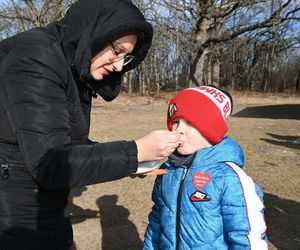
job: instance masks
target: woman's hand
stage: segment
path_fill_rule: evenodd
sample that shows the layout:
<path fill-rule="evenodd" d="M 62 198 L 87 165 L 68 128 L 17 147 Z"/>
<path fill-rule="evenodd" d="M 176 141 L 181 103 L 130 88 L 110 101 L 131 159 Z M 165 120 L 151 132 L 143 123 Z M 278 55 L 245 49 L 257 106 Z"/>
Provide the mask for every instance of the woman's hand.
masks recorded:
<path fill-rule="evenodd" d="M 135 141 L 137 145 L 138 153 L 138 162 L 147 161 L 160 160 L 166 157 L 167 157 L 178 147 L 179 143 L 179 139 L 180 135 L 177 131 L 172 132 L 168 130 L 156 130 Z"/>

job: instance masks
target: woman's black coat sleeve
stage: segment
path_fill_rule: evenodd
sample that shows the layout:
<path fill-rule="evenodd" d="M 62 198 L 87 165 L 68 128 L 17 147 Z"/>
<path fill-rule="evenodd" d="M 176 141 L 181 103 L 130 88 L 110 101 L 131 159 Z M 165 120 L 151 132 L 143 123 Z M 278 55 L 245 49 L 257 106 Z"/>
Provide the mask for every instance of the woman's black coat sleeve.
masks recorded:
<path fill-rule="evenodd" d="M 136 172 L 137 164 L 136 154 L 137 155 L 135 142 L 119 141 L 114 142 L 102 143 L 96 143 L 89 145 L 62 146 L 48 153 L 39 164 L 39 166 L 32 172 L 39 183 L 41 183 L 44 187 L 53 188 L 62 188 L 72 186 L 80 186 L 113 180 L 119 179 L 126 176 L 130 173 Z"/>

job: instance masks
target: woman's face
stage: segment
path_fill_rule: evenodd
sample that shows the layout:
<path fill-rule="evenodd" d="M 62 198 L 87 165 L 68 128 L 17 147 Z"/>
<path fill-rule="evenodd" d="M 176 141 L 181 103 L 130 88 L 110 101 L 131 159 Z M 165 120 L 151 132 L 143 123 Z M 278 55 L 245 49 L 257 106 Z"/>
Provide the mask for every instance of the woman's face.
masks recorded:
<path fill-rule="evenodd" d="M 127 34 L 109 43 L 99 52 L 93 57 L 91 61 L 90 74 L 94 79 L 98 81 L 103 79 L 103 77 L 115 71 L 121 71 L 123 67 L 124 61 L 124 56 L 131 54 L 137 41 L 137 35 L 134 33 L 127 33 Z"/>

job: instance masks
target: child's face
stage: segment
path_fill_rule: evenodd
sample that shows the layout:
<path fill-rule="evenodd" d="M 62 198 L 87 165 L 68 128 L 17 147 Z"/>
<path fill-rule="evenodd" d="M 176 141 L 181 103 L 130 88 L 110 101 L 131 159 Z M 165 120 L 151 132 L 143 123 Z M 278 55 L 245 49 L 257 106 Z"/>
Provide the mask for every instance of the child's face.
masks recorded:
<path fill-rule="evenodd" d="M 197 150 L 203 148 L 211 146 L 211 144 L 202 136 L 200 132 L 189 123 L 183 119 L 175 119 L 172 125 L 172 131 L 176 131 L 180 133 L 180 141 L 177 150 L 180 154 L 185 155 L 191 154 L 193 153 Z"/>

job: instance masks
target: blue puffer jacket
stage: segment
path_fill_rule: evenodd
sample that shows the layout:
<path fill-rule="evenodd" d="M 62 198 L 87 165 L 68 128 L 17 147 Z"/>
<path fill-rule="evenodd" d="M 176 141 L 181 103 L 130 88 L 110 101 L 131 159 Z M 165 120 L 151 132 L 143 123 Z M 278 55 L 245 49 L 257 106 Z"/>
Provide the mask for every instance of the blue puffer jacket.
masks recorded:
<path fill-rule="evenodd" d="M 238 249 L 242 250 L 251 249 L 259 250 L 267 249 L 266 234 L 265 236 L 266 226 L 263 213 L 264 207 L 262 200 L 262 191 L 254 181 L 241 169 L 244 163 L 242 148 L 229 137 L 225 137 L 222 142 L 211 147 L 198 150 L 190 167 L 185 165 L 177 167 L 172 166 L 168 160 L 162 166 L 169 174 L 158 176 L 155 182 L 153 193 L 154 206 L 149 216 L 149 224 L 146 232 L 143 250 L 154 249 L 179 249 L 183 250 L 194 249 L 204 250 L 213 249 Z"/>

